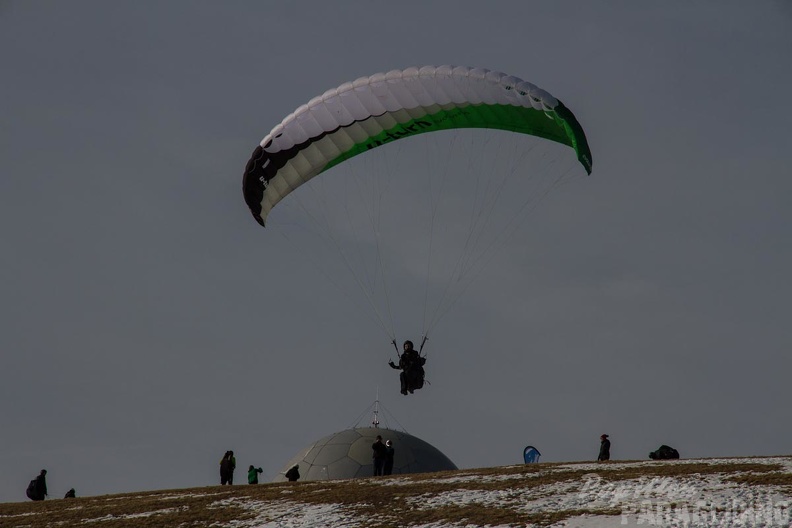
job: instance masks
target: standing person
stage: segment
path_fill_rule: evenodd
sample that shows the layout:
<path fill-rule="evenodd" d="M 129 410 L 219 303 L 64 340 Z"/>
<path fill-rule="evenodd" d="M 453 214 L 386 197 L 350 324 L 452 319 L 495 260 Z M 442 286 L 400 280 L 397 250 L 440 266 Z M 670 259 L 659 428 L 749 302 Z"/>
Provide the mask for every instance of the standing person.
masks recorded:
<path fill-rule="evenodd" d="M 381 476 L 383 473 L 383 468 L 386 457 L 386 446 L 383 444 L 381 435 L 377 435 L 376 440 L 372 445 L 373 454 L 374 472 L 374 476 Z"/>
<path fill-rule="evenodd" d="M 233 485 L 233 474 L 235 467 L 235 458 L 232 451 L 227 451 L 223 457 L 220 463 L 220 469 L 221 485 L 226 485 L 224 484 Z"/>
<path fill-rule="evenodd" d="M 248 472 L 248 484 L 258 484 L 258 474 L 263 473 L 263 468 L 256 468 L 250 464 Z"/>
<path fill-rule="evenodd" d="M 229 455 L 230 451 L 226 451 L 221 459 L 220 464 L 220 475 L 221 485 L 227 485 L 229 478 L 229 468 L 230 464 Z"/>
<path fill-rule="evenodd" d="M 384 463 L 383 471 L 383 475 L 391 475 L 393 469 L 395 449 L 393 448 L 391 440 L 387 440 L 385 444 L 386 448 L 386 453 Z"/>
<path fill-rule="evenodd" d="M 230 455 L 230 471 L 228 480 L 228 484 L 231 485 L 233 484 L 233 474 L 236 467 L 236 462 L 233 451 L 229 451 Z"/>
<path fill-rule="evenodd" d="M 286 472 L 285 475 L 289 482 L 293 482 L 297 481 L 300 477 L 299 470 L 299 466 L 300 465 L 296 464 Z"/>
<path fill-rule="evenodd" d="M 601 438 L 601 444 L 599 454 L 597 461 L 608 461 L 610 458 L 610 447 L 611 443 L 608 439 L 609 435 L 603 433 L 600 438 Z"/>
<path fill-rule="evenodd" d="M 46 482 L 46 477 L 47 471 L 43 468 L 39 474 L 35 479 L 31 481 L 26 492 L 27 496 L 32 500 L 37 501 L 45 500 L 45 498 L 48 493 Z"/>

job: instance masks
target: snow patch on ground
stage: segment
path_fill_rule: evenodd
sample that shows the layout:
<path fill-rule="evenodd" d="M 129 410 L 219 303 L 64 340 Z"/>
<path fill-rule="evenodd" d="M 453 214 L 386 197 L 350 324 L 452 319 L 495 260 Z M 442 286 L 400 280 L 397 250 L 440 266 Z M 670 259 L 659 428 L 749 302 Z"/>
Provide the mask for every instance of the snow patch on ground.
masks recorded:
<path fill-rule="evenodd" d="M 297 528 L 352 527 L 363 526 L 354 514 L 345 511 L 344 506 L 335 504 L 308 505 L 297 502 L 286 501 L 276 502 L 253 501 L 246 504 L 241 502 L 237 504 L 256 512 L 256 517 L 250 520 L 242 521 L 235 521 L 227 526 L 235 528 Z"/>

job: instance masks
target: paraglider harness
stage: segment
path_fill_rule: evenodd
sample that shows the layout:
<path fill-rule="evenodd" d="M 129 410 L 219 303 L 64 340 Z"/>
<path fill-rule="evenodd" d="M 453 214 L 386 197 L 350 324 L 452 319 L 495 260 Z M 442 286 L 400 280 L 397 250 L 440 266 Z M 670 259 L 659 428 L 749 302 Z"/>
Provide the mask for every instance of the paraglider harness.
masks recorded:
<path fill-rule="evenodd" d="M 417 390 L 423 388 L 424 383 L 430 383 L 425 380 L 425 372 L 423 366 L 426 362 L 426 356 L 421 354 L 428 337 L 424 334 L 421 344 L 417 353 L 417 361 L 410 361 L 408 365 L 404 365 L 402 358 L 403 354 L 400 353 L 395 339 L 391 340 L 399 359 L 399 366 L 402 367 L 404 377 L 409 391 Z"/>

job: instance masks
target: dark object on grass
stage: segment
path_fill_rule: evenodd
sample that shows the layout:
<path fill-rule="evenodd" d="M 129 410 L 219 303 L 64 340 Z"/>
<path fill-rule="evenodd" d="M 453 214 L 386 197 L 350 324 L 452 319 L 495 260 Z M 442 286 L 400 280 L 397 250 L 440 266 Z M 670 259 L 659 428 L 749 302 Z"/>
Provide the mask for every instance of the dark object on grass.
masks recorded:
<path fill-rule="evenodd" d="M 678 459 L 680 458 L 679 453 L 676 449 L 666 445 L 661 445 L 657 450 L 649 453 L 649 458 L 655 460 L 663 460 Z"/>

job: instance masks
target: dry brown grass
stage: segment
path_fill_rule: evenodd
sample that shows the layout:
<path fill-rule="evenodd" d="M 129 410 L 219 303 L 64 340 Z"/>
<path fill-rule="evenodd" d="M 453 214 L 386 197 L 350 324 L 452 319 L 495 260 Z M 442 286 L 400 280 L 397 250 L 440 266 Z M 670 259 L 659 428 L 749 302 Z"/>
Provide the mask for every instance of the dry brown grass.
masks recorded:
<path fill-rule="evenodd" d="M 307 505 L 332 504 L 356 515 L 364 525 L 374 527 L 405 526 L 433 523 L 461 523 L 480 526 L 504 525 L 523 526 L 530 524 L 546 526 L 580 514 L 618 515 L 620 511 L 609 509 L 548 511 L 539 513 L 523 511 L 519 505 L 536 496 L 539 487 L 560 484 L 579 490 L 586 476 L 592 473 L 590 466 L 578 468 L 573 464 L 537 464 L 341 481 L 264 484 L 256 486 L 208 487 L 34 502 L 0 504 L 0 527 L 65 528 L 89 525 L 103 528 L 154 527 L 194 527 L 229 526 L 232 521 L 251 519 L 256 513 L 244 507 L 244 503 L 254 501 L 274 504 L 287 501 Z M 725 480 L 739 484 L 792 487 L 792 475 L 782 472 L 782 464 L 749 462 L 721 463 L 704 461 L 693 463 L 678 463 L 668 461 L 646 464 L 602 464 L 597 466 L 597 476 L 609 482 L 658 477 L 688 477 L 722 474 Z M 508 498 L 516 507 L 502 507 L 484 502 L 458 504 L 446 503 L 426 508 L 428 499 L 444 494 L 471 490 L 494 493 Z M 276 520 L 279 514 L 273 511 L 269 520 Z M 472 476 L 477 478 L 459 481 L 459 477 Z"/>
<path fill-rule="evenodd" d="M 792 487 L 792 474 L 777 472 L 768 472 L 766 473 L 754 473 L 740 474 L 728 477 L 724 480 L 740 484 L 774 486 L 779 486 Z"/>
<path fill-rule="evenodd" d="M 779 464 L 743 463 L 715 464 L 706 463 L 680 464 L 670 461 L 663 461 L 650 465 L 616 469 L 602 472 L 600 476 L 609 480 L 625 480 L 646 477 L 676 477 L 702 475 L 737 473 L 748 473 L 752 472 L 763 473 L 778 471 L 783 467 Z"/>

